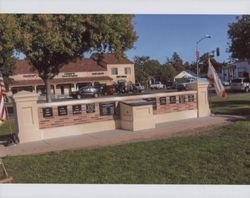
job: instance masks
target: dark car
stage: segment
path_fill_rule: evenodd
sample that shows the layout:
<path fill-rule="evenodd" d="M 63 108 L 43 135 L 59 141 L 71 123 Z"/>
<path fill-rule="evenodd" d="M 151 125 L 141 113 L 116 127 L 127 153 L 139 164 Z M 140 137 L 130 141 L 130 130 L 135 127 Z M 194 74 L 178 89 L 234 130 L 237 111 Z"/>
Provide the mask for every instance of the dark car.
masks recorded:
<path fill-rule="evenodd" d="M 104 86 L 102 89 L 102 94 L 105 95 L 113 95 L 117 93 L 117 90 L 114 86 L 110 85 L 106 85 L 108 86 Z"/>
<path fill-rule="evenodd" d="M 77 91 L 76 92 L 72 92 L 71 96 L 74 98 L 80 99 L 84 97 L 85 96 L 98 97 L 100 94 L 100 88 L 98 87 L 88 86 L 86 86 L 81 88 Z"/>

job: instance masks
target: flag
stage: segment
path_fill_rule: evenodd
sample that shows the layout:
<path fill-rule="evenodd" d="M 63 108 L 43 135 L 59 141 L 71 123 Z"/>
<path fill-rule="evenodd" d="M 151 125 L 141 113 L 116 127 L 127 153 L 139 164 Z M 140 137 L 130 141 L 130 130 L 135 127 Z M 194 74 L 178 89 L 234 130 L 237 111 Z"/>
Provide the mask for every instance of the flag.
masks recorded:
<path fill-rule="evenodd" d="M 6 90 L 5 89 L 3 78 L 1 72 L 0 74 L 0 120 L 2 121 L 6 120 L 7 113 L 6 108 L 4 104 L 4 95 Z"/>
<path fill-rule="evenodd" d="M 208 60 L 208 79 L 210 83 L 214 85 L 217 95 L 221 96 L 222 97 L 226 97 L 227 95 L 226 91 L 214 68 L 210 60 L 210 57 Z"/>

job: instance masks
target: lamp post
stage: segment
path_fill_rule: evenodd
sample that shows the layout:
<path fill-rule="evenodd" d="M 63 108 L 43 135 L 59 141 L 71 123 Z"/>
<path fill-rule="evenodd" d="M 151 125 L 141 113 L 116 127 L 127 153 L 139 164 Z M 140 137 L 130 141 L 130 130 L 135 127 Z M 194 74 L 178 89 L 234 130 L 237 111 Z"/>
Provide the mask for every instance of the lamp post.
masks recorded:
<path fill-rule="evenodd" d="M 196 42 L 196 60 L 197 74 L 197 83 L 198 81 L 198 77 L 199 73 L 198 69 L 199 61 L 199 56 L 198 45 L 201 41 L 205 39 L 212 38 L 210 35 L 206 35 L 200 39 Z"/>

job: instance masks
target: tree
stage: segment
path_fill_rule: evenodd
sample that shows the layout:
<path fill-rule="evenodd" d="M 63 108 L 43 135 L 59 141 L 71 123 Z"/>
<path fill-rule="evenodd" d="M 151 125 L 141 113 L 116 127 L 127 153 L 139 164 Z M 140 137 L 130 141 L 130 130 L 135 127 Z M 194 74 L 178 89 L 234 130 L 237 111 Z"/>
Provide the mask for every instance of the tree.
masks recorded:
<path fill-rule="evenodd" d="M 13 74 L 15 68 L 16 58 L 15 59 L 14 54 L 16 47 L 17 42 L 20 35 L 19 28 L 13 15 L 8 15 L 2 14 L 4 15 L 0 15 L 0 72 L 2 73 L 7 90 L 8 90 L 9 84 L 12 80 L 8 77 Z"/>
<path fill-rule="evenodd" d="M 205 54 L 204 55 L 200 57 L 199 66 L 199 74 L 202 76 L 207 76 L 208 68 L 208 55 L 207 53 Z M 212 64 L 217 72 L 217 73 L 221 73 L 223 67 L 227 65 L 228 64 L 224 62 L 222 63 L 221 63 L 217 61 L 212 57 L 210 57 L 210 60 Z"/>
<path fill-rule="evenodd" d="M 85 52 L 114 52 L 118 57 L 122 55 L 124 51 L 133 47 L 137 38 L 132 21 L 133 15 L 61 15 L 55 14 L 32 15 L 17 15 L 18 21 L 22 29 L 22 38 L 20 44 L 21 48 L 20 49 L 26 56 L 29 61 L 39 73 L 39 77 L 43 80 L 46 86 L 46 90 L 47 102 L 51 102 L 50 89 L 50 80 L 59 73 L 60 68 L 66 63 L 80 56 Z"/>
<path fill-rule="evenodd" d="M 174 52 L 171 58 L 169 59 L 167 59 L 166 64 L 171 64 L 175 69 L 177 73 L 181 72 L 181 71 L 185 70 L 185 68 L 183 64 L 183 60 L 181 58 L 178 54 L 177 52 Z"/>
<path fill-rule="evenodd" d="M 172 65 L 165 64 L 161 66 L 160 73 L 160 81 L 166 84 L 169 82 L 173 82 L 173 80 L 176 74 L 176 70 L 175 69 Z"/>
<path fill-rule="evenodd" d="M 228 33 L 229 37 L 231 40 L 231 44 L 229 50 L 232 54 L 232 58 L 242 59 L 242 60 L 246 59 L 250 59 L 250 15 L 243 15 L 245 16 L 237 17 L 237 22 L 230 24 L 229 27 Z"/>
<path fill-rule="evenodd" d="M 151 58 L 147 56 L 143 56 L 141 57 L 137 56 L 134 58 L 135 66 L 135 71 L 136 81 L 140 82 L 144 82 L 147 85 L 151 79 L 152 79 L 163 82 L 163 83 L 172 82 L 175 75 L 176 75 L 176 71 L 172 64 L 168 63 L 161 65 L 158 60 L 150 59 Z"/>
<path fill-rule="evenodd" d="M 135 73 L 136 81 L 141 82 L 143 82 L 147 84 L 149 80 L 154 79 L 159 80 L 160 71 L 161 65 L 158 60 L 151 59 L 147 56 L 143 56 L 141 57 L 137 56 L 134 58 L 135 66 Z"/>

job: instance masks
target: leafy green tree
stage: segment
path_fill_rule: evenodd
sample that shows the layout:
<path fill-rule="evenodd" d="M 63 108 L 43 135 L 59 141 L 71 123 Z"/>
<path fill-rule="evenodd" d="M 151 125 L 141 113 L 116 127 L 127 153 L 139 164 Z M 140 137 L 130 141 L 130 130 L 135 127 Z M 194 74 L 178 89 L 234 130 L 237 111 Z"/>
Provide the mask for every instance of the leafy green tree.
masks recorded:
<path fill-rule="evenodd" d="M 137 37 L 132 21 L 133 15 L 65 15 L 53 14 L 55 15 L 48 14 L 28 15 L 17 15 L 18 21 L 22 29 L 22 37 L 20 45 L 21 46 L 20 50 L 24 53 L 29 61 L 39 73 L 40 78 L 44 81 L 46 88 L 47 102 L 51 102 L 50 89 L 50 80 L 59 73 L 61 67 L 66 63 L 73 60 L 74 58 L 79 57 L 85 52 L 114 52 L 118 57 L 122 55 L 124 51 L 133 47 Z"/>
<path fill-rule="evenodd" d="M 147 56 L 143 56 L 141 57 L 137 56 L 134 58 L 135 66 L 135 71 L 136 81 L 141 82 L 148 86 L 149 80 L 153 79 L 161 82 L 164 83 L 172 82 L 175 75 L 176 75 L 176 71 L 172 64 L 171 63 L 167 63 L 162 65 L 157 60 L 151 59 Z"/>
<path fill-rule="evenodd" d="M 177 73 L 181 72 L 181 71 L 185 70 L 185 68 L 183 64 L 183 61 L 177 52 L 174 52 L 171 58 L 169 60 L 168 58 L 166 64 L 171 64 L 175 69 Z"/>
<path fill-rule="evenodd" d="M 165 64 L 161 66 L 160 71 L 160 81 L 166 84 L 169 82 L 173 82 L 173 80 L 176 74 L 176 70 L 175 69 L 172 65 Z"/>
<path fill-rule="evenodd" d="M 134 58 L 135 66 L 135 73 L 136 81 L 141 82 L 142 82 L 147 85 L 150 79 L 160 80 L 159 79 L 161 64 L 157 60 L 151 59 L 147 56 L 143 56 L 141 57 L 137 56 Z"/>
<path fill-rule="evenodd" d="M 243 59 L 250 59 L 250 15 L 244 15 L 240 17 L 237 17 L 237 21 L 236 22 L 229 25 L 228 35 L 231 40 L 231 44 L 229 50 L 232 54 L 232 58 Z"/>
<path fill-rule="evenodd" d="M 208 54 L 204 54 L 204 55 L 200 57 L 199 66 L 199 74 L 202 76 L 207 76 L 208 68 Z M 221 73 L 223 67 L 227 65 L 228 64 L 224 62 L 222 63 L 221 63 L 217 61 L 212 57 L 210 57 L 210 60 L 212 64 L 217 72 L 217 73 Z"/>
<path fill-rule="evenodd" d="M 15 51 L 18 39 L 20 36 L 19 27 L 13 15 L 2 14 L 1 16 L 0 14 L 0 70 L 3 76 L 6 87 L 8 91 L 9 84 L 12 80 L 8 77 L 13 74 L 15 67 L 16 60 L 14 56 Z"/>

